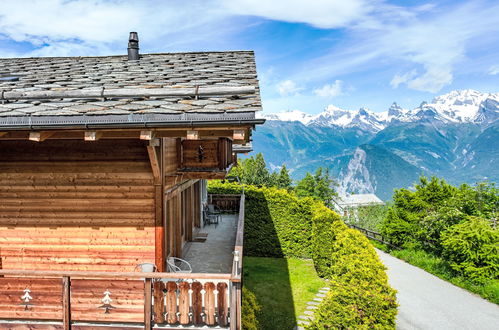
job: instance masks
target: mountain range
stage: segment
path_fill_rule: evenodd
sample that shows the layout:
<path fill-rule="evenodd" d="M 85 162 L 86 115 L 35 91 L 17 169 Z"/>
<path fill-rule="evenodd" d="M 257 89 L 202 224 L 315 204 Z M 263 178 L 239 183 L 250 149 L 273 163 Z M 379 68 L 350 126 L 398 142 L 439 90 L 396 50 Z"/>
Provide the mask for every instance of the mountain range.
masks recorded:
<path fill-rule="evenodd" d="M 390 199 L 395 188 L 412 187 L 420 175 L 436 175 L 456 184 L 464 182 L 472 183 L 485 180 L 496 181 L 499 177 L 497 161 L 499 154 L 499 93 L 483 93 L 472 90 L 460 90 L 436 97 L 430 102 L 424 102 L 414 109 L 404 109 L 395 102 L 384 112 L 374 112 L 366 108 L 355 110 L 346 110 L 330 105 L 321 113 L 313 115 L 297 110 L 265 115 L 267 122 L 254 133 L 253 140 L 254 150 L 263 153 L 271 168 L 277 168 L 285 164 L 291 171 L 293 178 L 299 179 L 308 171 L 312 172 L 319 166 L 328 167 L 338 182 L 340 193 L 375 193 L 384 200 Z"/>

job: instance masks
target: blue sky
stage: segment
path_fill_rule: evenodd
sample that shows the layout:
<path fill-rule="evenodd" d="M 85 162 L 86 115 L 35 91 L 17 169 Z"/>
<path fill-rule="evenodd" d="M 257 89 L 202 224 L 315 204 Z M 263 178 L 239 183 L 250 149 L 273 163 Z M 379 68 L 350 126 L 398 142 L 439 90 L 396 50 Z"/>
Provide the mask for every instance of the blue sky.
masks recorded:
<path fill-rule="evenodd" d="M 128 31 L 139 31 L 142 53 L 160 52 L 247 49 L 255 50 L 265 113 L 297 109 L 311 113 L 319 113 L 328 103 L 347 109 L 356 109 L 364 106 L 376 111 L 385 111 L 394 100 L 405 108 L 414 108 L 423 101 L 455 89 L 474 89 L 485 92 L 499 92 L 499 1 L 466 1 L 300 0 L 171 0 L 167 1 L 109 0 L 37 0 L 2 0 L 0 11 L 0 57 L 39 56 L 70 56 L 126 54 Z"/>

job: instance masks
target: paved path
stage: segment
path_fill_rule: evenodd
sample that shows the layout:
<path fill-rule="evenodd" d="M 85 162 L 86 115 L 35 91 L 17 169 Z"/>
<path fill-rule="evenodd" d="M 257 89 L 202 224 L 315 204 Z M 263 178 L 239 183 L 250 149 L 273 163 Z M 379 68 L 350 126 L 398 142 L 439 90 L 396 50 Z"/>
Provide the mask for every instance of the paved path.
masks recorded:
<path fill-rule="evenodd" d="M 416 329 L 437 329 L 442 330 L 451 329 L 490 330 L 499 329 L 499 306 L 494 304 L 438 278 L 424 271 L 390 255 L 381 251 L 377 250 L 381 260 L 388 269 L 389 281 L 392 287 L 398 291 L 397 296 L 400 305 L 397 320 L 397 329 L 403 330 Z"/>

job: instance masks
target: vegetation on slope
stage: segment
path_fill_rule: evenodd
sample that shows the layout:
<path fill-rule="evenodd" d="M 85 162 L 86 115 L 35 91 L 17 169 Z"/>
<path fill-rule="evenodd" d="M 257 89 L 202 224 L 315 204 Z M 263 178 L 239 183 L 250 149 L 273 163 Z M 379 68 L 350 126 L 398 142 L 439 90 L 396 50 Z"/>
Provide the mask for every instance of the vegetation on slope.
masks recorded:
<path fill-rule="evenodd" d="M 494 223 L 497 219 L 497 213 L 499 205 L 499 192 L 494 184 L 482 183 L 472 186 L 464 184 L 458 187 L 453 186 L 441 179 L 421 177 L 415 191 L 404 189 L 396 190 L 393 198 L 394 202 L 377 226 L 386 238 L 401 249 L 390 251 L 391 254 L 407 261 L 454 284 L 479 294 L 492 302 L 499 303 L 499 231 Z"/>

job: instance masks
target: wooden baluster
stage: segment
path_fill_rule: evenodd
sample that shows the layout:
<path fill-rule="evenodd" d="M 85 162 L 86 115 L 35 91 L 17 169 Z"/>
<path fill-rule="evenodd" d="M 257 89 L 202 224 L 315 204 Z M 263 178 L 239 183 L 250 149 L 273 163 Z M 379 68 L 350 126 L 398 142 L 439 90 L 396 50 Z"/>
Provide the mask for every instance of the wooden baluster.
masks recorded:
<path fill-rule="evenodd" d="M 154 283 L 154 322 L 158 324 L 164 323 L 165 322 L 164 311 L 165 310 L 164 295 L 165 283 L 161 281 L 157 281 L 155 282 Z"/>
<path fill-rule="evenodd" d="M 177 288 L 177 284 L 173 281 L 169 281 L 166 286 L 167 288 L 167 323 L 169 324 L 173 324 L 177 323 L 177 296 L 176 292 Z"/>
<path fill-rule="evenodd" d="M 218 297 L 217 302 L 218 300 L 218 324 L 221 326 L 227 326 L 228 316 L 228 309 L 227 288 L 227 284 L 222 282 L 221 282 L 217 284 Z"/>
<path fill-rule="evenodd" d="M 189 295 L 189 291 L 190 287 L 189 283 L 184 281 L 179 284 L 180 292 L 179 300 L 180 324 L 185 325 L 189 324 L 190 323 L 189 312 L 190 302 Z"/>
<path fill-rule="evenodd" d="M 214 291 L 215 287 L 214 283 L 210 282 L 204 284 L 205 294 L 204 298 L 205 312 L 206 318 L 205 323 L 208 325 L 215 325 L 215 302 Z"/>
<path fill-rule="evenodd" d="M 198 282 L 194 282 L 191 287 L 193 292 L 192 293 L 192 303 L 193 321 L 194 325 L 199 325 L 203 323 L 202 315 L 202 294 L 201 292 L 203 288 L 202 284 Z"/>

